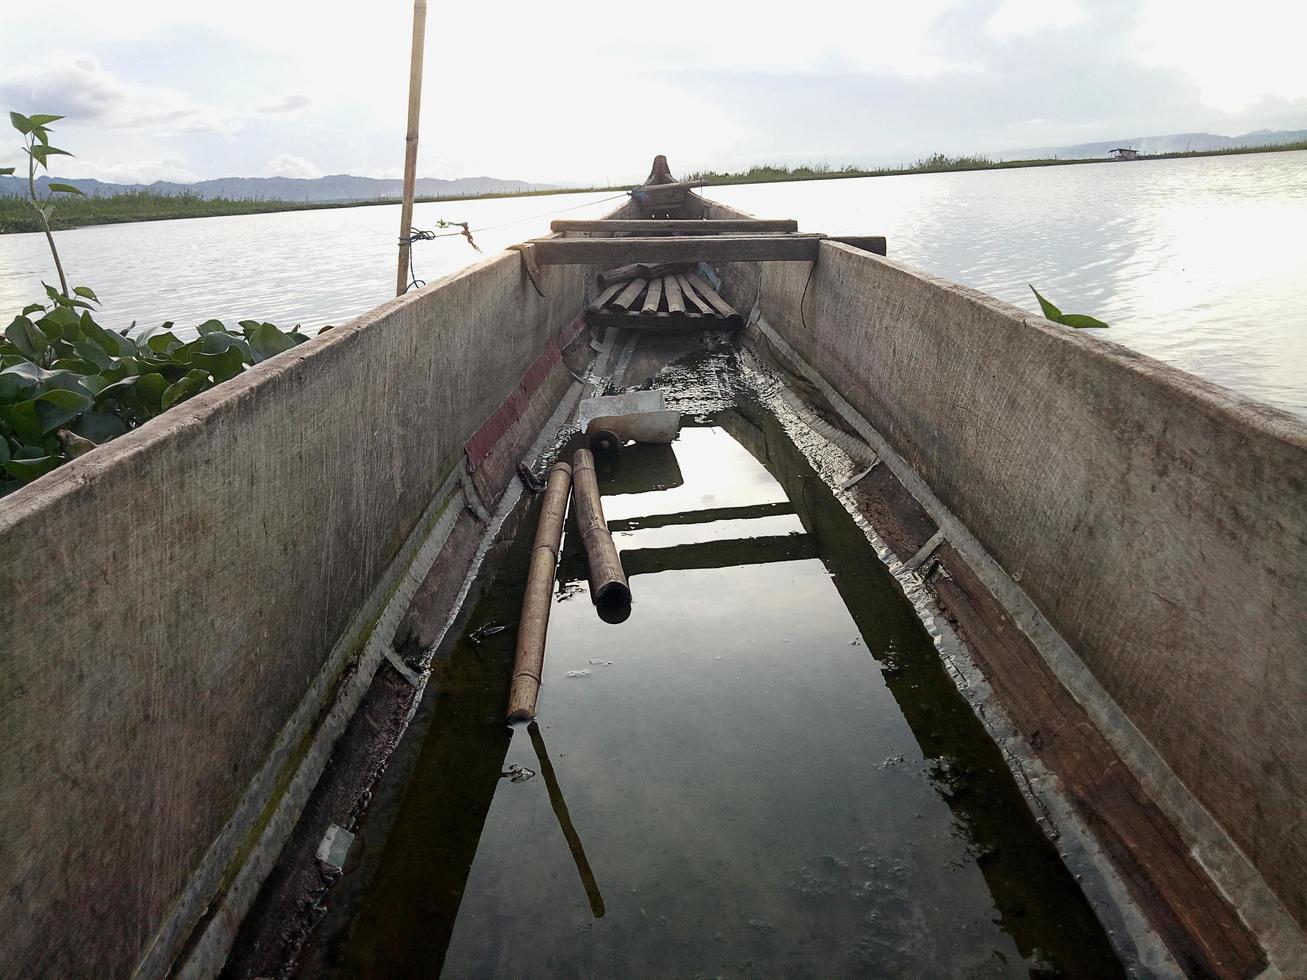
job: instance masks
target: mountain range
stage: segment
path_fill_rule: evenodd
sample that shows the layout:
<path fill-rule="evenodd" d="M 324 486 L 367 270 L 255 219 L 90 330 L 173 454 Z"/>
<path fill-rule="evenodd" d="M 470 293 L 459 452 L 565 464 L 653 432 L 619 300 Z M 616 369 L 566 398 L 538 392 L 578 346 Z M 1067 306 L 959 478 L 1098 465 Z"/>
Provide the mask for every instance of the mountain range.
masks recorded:
<path fill-rule="evenodd" d="M 241 199 L 299 201 L 318 203 L 362 201 L 378 199 L 398 199 L 402 192 L 402 180 L 363 177 L 341 174 L 312 179 L 280 177 L 226 177 L 190 183 L 159 181 L 148 184 L 124 184 L 103 182 L 93 178 L 79 179 L 44 177 L 38 178 L 38 187 L 44 197 L 45 186 L 52 180 L 75 185 L 89 196 L 108 196 L 117 194 L 142 192 L 164 196 L 193 195 L 205 199 Z M 419 178 L 416 182 L 416 196 L 421 197 L 466 196 L 555 189 L 548 185 L 490 177 L 465 177 L 455 179 Z M 15 194 L 25 190 L 14 181 L 0 180 L 0 194 Z"/>
<path fill-rule="evenodd" d="M 190 183 L 159 181 L 147 184 L 108 183 L 91 178 L 40 177 L 37 184 L 44 197 L 45 188 L 51 180 L 72 184 L 89 196 L 100 197 L 126 193 L 147 193 L 166 196 L 193 195 L 205 199 L 243 199 L 327 203 L 398 199 L 402 192 L 402 181 L 340 174 L 314 178 L 266 177 L 226 177 Z M 1307 142 L 1307 130 L 1260 130 L 1233 137 L 1203 132 L 1125 138 L 1066 146 L 1029 148 L 997 154 L 1002 160 L 1061 158 L 1080 159 L 1106 156 L 1111 149 L 1128 146 L 1144 154 L 1204 151 Z M 539 184 L 516 180 L 482 176 L 451 179 L 419 178 L 416 183 L 417 197 L 451 197 L 561 189 L 556 185 Z M 22 194 L 25 189 L 14 181 L 0 180 L 0 195 Z"/>
<path fill-rule="evenodd" d="M 1307 130 L 1260 130 L 1237 136 L 1225 136 L 1205 132 L 1173 134 L 1160 136 L 1142 136 L 1068 146 L 1029 148 L 1001 153 L 1001 158 L 1009 160 L 1051 158 L 1078 159 L 1106 156 L 1110 150 L 1117 148 L 1132 148 L 1143 154 L 1155 154 L 1219 150 L 1307 142 Z"/>

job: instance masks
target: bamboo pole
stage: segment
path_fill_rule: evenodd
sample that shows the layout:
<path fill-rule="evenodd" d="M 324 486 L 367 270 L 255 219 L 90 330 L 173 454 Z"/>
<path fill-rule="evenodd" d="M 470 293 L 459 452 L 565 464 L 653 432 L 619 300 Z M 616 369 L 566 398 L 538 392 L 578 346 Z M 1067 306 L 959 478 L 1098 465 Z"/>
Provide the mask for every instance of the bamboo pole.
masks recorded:
<path fill-rule="evenodd" d="M 508 707 L 508 721 L 534 720 L 541 681 L 544 653 L 559 549 L 573 472 L 567 463 L 559 461 L 551 468 L 542 504 L 531 556 L 528 577 L 517 633 L 516 656 Z"/>
<path fill-rule="evenodd" d="M 416 174 L 427 4 L 425 0 L 414 0 L 413 28 L 408 103 L 408 117 L 406 139 L 398 264 L 396 286 L 396 295 L 403 295 L 409 284 L 409 276 L 413 204 Z"/>
<path fill-rule="evenodd" d="M 587 449 L 578 449 L 572 458 L 573 494 L 576 507 L 577 526 L 585 548 L 589 570 L 591 599 L 597 606 L 615 608 L 627 607 L 631 600 L 631 593 L 612 538 L 604 518 L 592 453 Z"/>

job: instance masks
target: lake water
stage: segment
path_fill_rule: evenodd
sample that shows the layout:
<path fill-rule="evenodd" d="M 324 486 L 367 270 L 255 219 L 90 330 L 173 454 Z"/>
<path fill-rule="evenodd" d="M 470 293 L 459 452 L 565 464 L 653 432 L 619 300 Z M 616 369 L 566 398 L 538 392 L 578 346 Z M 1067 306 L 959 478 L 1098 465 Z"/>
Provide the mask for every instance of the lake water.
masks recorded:
<path fill-rule="evenodd" d="M 1275 406 L 1307 417 L 1307 199 L 1307 152 L 1288 152 L 1165 161 L 717 187 L 708 196 L 763 217 L 796 217 L 804 230 L 888 235 L 890 256 L 1038 312 L 1028 282 L 1066 311 L 1092 314 L 1112 325 L 1103 336 Z M 58 233 L 71 282 L 92 285 L 105 302 L 105 325 L 254 318 L 313 326 L 341 322 L 389 298 L 393 285 L 398 205 L 94 227 Z M 552 216 L 594 217 L 616 206 L 609 193 L 417 205 L 415 227 L 432 228 L 438 219 L 470 221 L 485 252 L 545 232 Z M 38 235 L 0 236 L 0 311 L 15 311 L 40 294 L 40 281 L 54 278 L 44 240 Z M 416 272 L 428 282 L 480 258 L 460 237 L 416 244 Z"/>

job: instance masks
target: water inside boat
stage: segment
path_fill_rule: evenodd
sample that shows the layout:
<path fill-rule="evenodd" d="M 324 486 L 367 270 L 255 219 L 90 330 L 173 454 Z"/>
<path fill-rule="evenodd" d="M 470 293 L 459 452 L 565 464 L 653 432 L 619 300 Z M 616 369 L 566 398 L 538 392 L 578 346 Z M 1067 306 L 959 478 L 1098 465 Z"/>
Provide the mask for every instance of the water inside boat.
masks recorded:
<path fill-rule="evenodd" d="M 997 747 L 947 674 L 930 636 L 871 543 L 792 437 L 803 430 L 758 370 L 725 348 L 667 368 L 654 381 L 683 412 L 683 428 L 672 446 L 632 446 L 599 468 L 604 507 L 635 597 L 627 620 L 605 623 L 590 602 L 575 527 L 566 530 L 551 618 L 537 723 L 511 730 L 503 720 L 535 503 L 458 634 L 437 653 L 433 681 L 359 831 L 362 855 L 333 891 L 330 910 L 299 962 L 303 976 L 1028 976 L 1111 976 L 1123 973 L 1101 924 L 1029 808 Z"/>

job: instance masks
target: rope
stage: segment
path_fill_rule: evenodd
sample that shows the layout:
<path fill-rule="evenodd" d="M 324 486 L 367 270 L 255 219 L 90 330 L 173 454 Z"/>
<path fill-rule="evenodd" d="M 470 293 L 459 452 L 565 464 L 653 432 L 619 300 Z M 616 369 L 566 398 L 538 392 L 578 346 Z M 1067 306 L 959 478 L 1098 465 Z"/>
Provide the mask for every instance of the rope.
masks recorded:
<path fill-rule="evenodd" d="M 402 238 L 398 241 L 401 246 L 406 244 L 411 245 L 418 241 L 427 241 L 447 237 L 465 237 L 469 243 L 478 253 L 483 252 L 473 239 L 473 235 L 565 213 L 614 201 L 629 196 L 628 191 L 607 198 L 549 212 L 524 217 L 493 225 L 469 229 L 469 222 L 454 222 L 438 219 L 437 228 L 456 228 L 460 230 L 442 232 L 414 229 L 407 239 Z M 404 292 L 416 287 L 426 286 L 426 282 L 417 278 L 414 270 L 412 250 L 410 246 L 409 255 L 409 283 Z"/>

